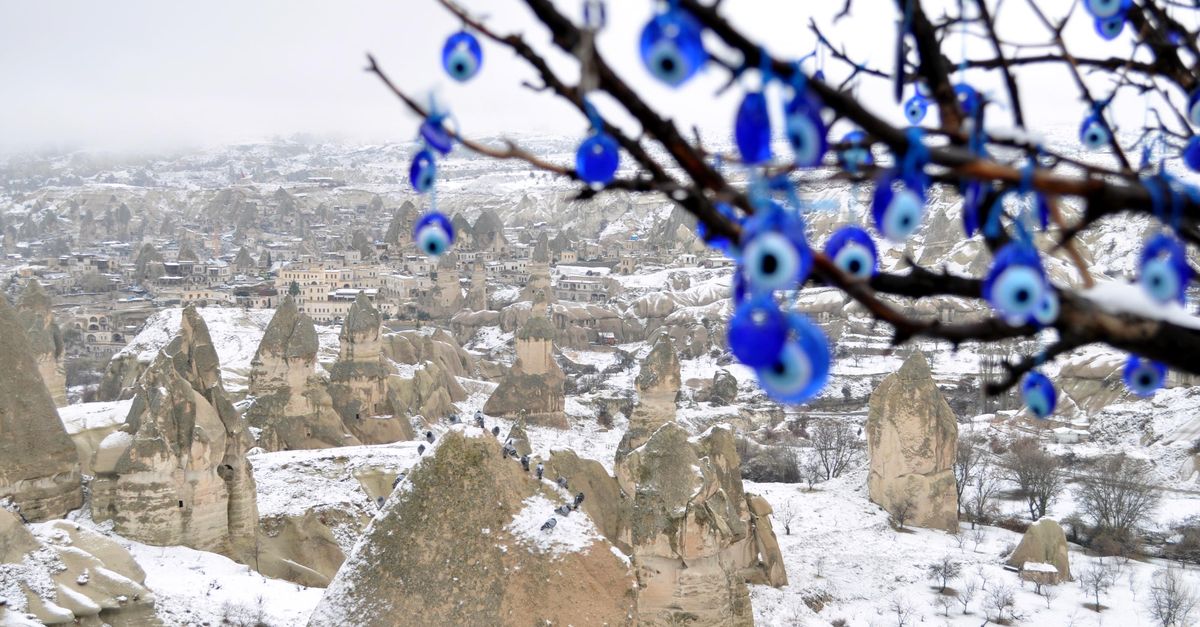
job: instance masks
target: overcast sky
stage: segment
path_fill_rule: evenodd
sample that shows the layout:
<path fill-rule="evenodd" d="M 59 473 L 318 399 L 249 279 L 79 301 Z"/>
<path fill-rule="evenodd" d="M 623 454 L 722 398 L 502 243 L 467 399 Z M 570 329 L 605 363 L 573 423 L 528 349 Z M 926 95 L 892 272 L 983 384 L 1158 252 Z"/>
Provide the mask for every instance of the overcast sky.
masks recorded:
<path fill-rule="evenodd" d="M 442 40 L 459 27 L 456 21 L 432 0 L 211 0 L 192 2 L 67 0 L 63 2 L 7 2 L 0 29 L 0 152 L 48 148 L 134 150 L 220 144 L 304 133 L 361 141 L 404 141 L 414 137 L 416 122 L 372 76 L 362 71 L 369 50 L 399 85 L 416 95 L 438 91 L 469 134 L 536 133 L 583 134 L 587 124 L 565 102 L 518 87 L 533 74 L 505 49 L 486 41 L 482 73 L 464 86 L 452 82 L 439 68 Z M 726 78 L 714 67 L 679 91 L 663 87 L 651 79 L 637 58 L 637 36 L 652 10 L 646 0 L 609 0 L 610 26 L 600 37 L 600 50 L 643 95 L 683 125 L 699 124 L 709 133 L 728 133 L 739 95 L 733 90 L 718 99 L 712 93 Z M 722 10 L 776 55 L 793 58 L 812 50 L 815 41 L 806 25 L 810 16 L 826 26 L 841 0 L 726 0 Z M 854 13 L 826 33 L 873 66 L 893 67 L 895 4 L 885 0 L 856 0 Z M 1030 125 L 1077 125 L 1083 114 L 1065 70 L 1043 67 L 1020 74 Z M 502 32 L 522 31 L 566 77 L 577 76 L 574 63 L 549 47 L 549 36 L 519 0 L 464 0 L 464 4 Z M 1130 41 L 1102 42 L 1079 7 L 1066 33 L 1077 55 L 1127 54 Z M 1044 33 L 1020 0 L 1006 2 L 1001 31 L 1014 41 L 1045 42 Z M 900 107 L 892 102 L 886 81 L 865 79 L 860 94 L 869 107 L 900 122 Z M 971 78 L 1000 101 L 1007 99 L 996 76 Z M 831 79 L 841 79 L 849 69 L 831 59 L 826 70 Z M 969 42 L 970 57 L 988 55 L 986 41 Z M 578 15 L 579 0 L 560 0 L 560 9 Z M 1038 2 L 1052 13 L 1066 1 Z M 1125 103 L 1139 123 L 1141 104 Z M 956 56 L 960 43 L 953 37 L 946 49 Z"/>

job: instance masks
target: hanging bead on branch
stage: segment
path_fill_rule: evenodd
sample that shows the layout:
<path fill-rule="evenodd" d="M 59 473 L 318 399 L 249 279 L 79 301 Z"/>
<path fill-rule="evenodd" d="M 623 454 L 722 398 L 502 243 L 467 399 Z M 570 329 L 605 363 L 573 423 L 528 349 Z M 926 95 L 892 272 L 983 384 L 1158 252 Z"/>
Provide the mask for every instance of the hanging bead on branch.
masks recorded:
<path fill-rule="evenodd" d="M 1031 371 L 1023 378 L 1020 388 L 1022 399 L 1027 408 L 1039 419 L 1044 419 L 1054 412 L 1057 402 L 1057 393 L 1053 384 L 1048 377 L 1038 371 Z"/>
<path fill-rule="evenodd" d="M 1157 302 L 1164 304 L 1174 301 L 1183 304 L 1187 286 L 1192 276 L 1192 271 L 1187 261 L 1186 252 L 1182 243 L 1171 235 L 1164 233 L 1160 233 L 1151 238 L 1145 245 L 1140 256 L 1139 264 L 1140 272 L 1140 282 L 1147 295 Z"/>
<path fill-rule="evenodd" d="M 817 395 L 828 380 L 831 358 L 828 342 L 818 327 L 801 314 L 792 313 L 787 316 L 790 335 L 773 362 L 756 370 L 759 385 L 770 398 L 783 403 L 802 403 Z"/>
<path fill-rule="evenodd" d="M 1135 355 L 1130 355 L 1123 370 L 1123 380 L 1128 389 L 1134 394 L 1141 397 L 1152 397 L 1157 390 L 1164 386 L 1167 374 L 1167 368 L 1159 362 L 1141 358 Z"/>
<path fill-rule="evenodd" d="M 653 17 L 642 30 L 640 38 L 640 53 L 643 63 L 654 77 L 673 87 L 678 87 L 695 75 L 707 60 L 708 55 L 704 49 L 701 37 L 702 27 L 689 13 L 672 5 L 664 12 Z"/>
<path fill-rule="evenodd" d="M 482 49 L 478 40 L 475 36 L 464 30 L 450 36 L 444 44 L 442 54 L 442 65 L 446 72 L 455 80 L 459 82 L 466 82 L 475 76 L 483 64 Z"/>
<path fill-rule="evenodd" d="M 451 221 L 442 213 L 434 211 L 423 215 L 414 226 L 414 240 L 417 244 L 419 249 L 427 255 L 436 258 L 448 251 L 454 242 L 455 234 Z"/>

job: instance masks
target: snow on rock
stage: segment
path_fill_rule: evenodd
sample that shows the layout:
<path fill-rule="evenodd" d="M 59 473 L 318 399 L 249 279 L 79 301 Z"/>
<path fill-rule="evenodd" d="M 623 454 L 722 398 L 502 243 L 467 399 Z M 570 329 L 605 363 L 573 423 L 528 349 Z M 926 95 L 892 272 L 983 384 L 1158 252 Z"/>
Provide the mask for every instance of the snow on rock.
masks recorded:
<path fill-rule="evenodd" d="M 531 552 L 549 553 L 556 558 L 568 553 L 575 553 L 583 551 L 602 538 L 589 517 L 581 512 L 573 512 L 567 516 L 561 516 L 555 512 L 557 505 L 542 495 L 536 494 L 523 501 L 523 507 L 505 528 Z M 558 520 L 555 527 L 544 531 L 540 528 L 551 518 Z"/>
<path fill-rule="evenodd" d="M 155 611 L 165 625 L 220 625 L 225 624 L 304 625 L 324 590 L 265 577 L 248 567 L 220 555 L 177 546 L 161 547 L 126 541 L 129 550 L 146 574 L 145 584 L 156 596 Z"/>
<path fill-rule="evenodd" d="M 275 311 L 271 309 L 250 309 L 215 307 L 199 307 L 198 311 L 206 324 L 220 360 L 222 380 L 227 391 L 236 395 L 246 392 L 251 362 L 266 329 Z M 158 312 L 149 318 L 141 331 L 115 357 L 134 355 L 140 363 L 148 363 L 176 336 L 180 328 L 182 308 L 170 308 Z M 331 362 L 336 359 L 338 343 L 338 327 L 316 326 L 321 349 L 318 358 L 322 362 Z"/>
<path fill-rule="evenodd" d="M 1107 312 L 1116 314 L 1130 313 L 1147 318 L 1160 320 L 1192 329 L 1200 329 L 1200 317 L 1191 315 L 1182 305 L 1174 302 L 1166 304 L 1159 303 L 1151 299 L 1140 285 L 1111 281 L 1097 282 L 1093 288 L 1081 291 L 1080 295 L 1089 300 Z"/>
<path fill-rule="evenodd" d="M 69 435 L 75 435 L 85 431 L 115 427 L 124 423 L 132 403 L 132 399 L 118 401 L 85 403 L 70 405 L 59 408 L 59 415 Z"/>

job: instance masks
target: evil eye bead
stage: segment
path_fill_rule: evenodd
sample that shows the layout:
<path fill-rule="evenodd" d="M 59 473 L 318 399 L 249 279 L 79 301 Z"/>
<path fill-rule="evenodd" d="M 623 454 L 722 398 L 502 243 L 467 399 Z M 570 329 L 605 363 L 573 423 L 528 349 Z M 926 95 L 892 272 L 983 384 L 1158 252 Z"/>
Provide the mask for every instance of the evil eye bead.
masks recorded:
<path fill-rule="evenodd" d="M 1195 126 L 1200 127 L 1200 87 L 1190 94 L 1188 104 L 1188 120 Z"/>
<path fill-rule="evenodd" d="M 1086 149 L 1095 151 L 1101 149 L 1109 144 L 1110 138 L 1109 132 L 1102 120 L 1097 115 L 1091 115 L 1086 118 L 1081 125 L 1079 137 L 1081 142 Z"/>
<path fill-rule="evenodd" d="M 787 319 L 770 296 L 763 294 L 743 300 L 731 318 L 727 328 L 727 338 L 731 352 L 744 364 L 753 368 L 769 366 L 774 363 L 787 340 L 789 331 Z"/>
<path fill-rule="evenodd" d="M 828 342 L 819 328 L 802 315 L 793 313 L 788 315 L 789 338 L 771 364 L 758 368 L 756 372 L 760 386 L 769 397 L 778 402 L 787 403 L 802 403 L 814 397 L 825 385 L 828 379 L 831 358 Z"/>
<path fill-rule="evenodd" d="M 856 172 L 860 169 L 873 164 L 873 157 L 867 144 L 865 134 L 860 130 L 855 130 L 847 133 L 842 138 L 841 143 L 848 145 L 838 153 L 838 161 L 840 166 L 847 171 Z"/>
<path fill-rule="evenodd" d="M 1149 240 L 1144 247 L 1139 260 L 1141 285 L 1151 299 L 1164 304 L 1173 301 L 1181 303 L 1185 300 L 1187 283 L 1191 280 L 1192 271 L 1187 262 L 1185 247 L 1175 238 L 1166 234 L 1158 234 Z"/>
<path fill-rule="evenodd" d="M 427 193 L 432 187 L 436 177 L 436 165 L 433 154 L 427 149 L 422 149 L 414 157 L 410 170 L 410 181 L 415 191 L 419 193 Z"/>
<path fill-rule="evenodd" d="M 422 124 L 420 128 L 420 135 L 427 145 L 443 155 L 448 155 L 453 146 L 453 138 L 443 123 L 443 119 L 427 118 Z"/>
<path fill-rule="evenodd" d="M 454 80 L 465 83 L 476 75 L 482 64 L 482 50 L 479 42 L 475 36 L 465 31 L 461 31 L 450 36 L 445 42 L 442 53 L 442 63 L 445 70 Z"/>
<path fill-rule="evenodd" d="M 735 142 L 745 164 L 752 165 L 768 162 L 771 157 L 770 143 L 771 139 L 771 129 L 767 101 L 763 91 L 747 93 L 739 106 L 735 121 Z"/>
<path fill-rule="evenodd" d="M 1018 243 L 1011 243 L 1004 246 L 997 255 L 985 279 L 983 287 L 983 295 L 996 311 L 1010 321 L 1024 321 L 1029 319 L 1041 305 L 1046 289 L 1044 274 L 1036 251 L 1025 245 Z"/>
<path fill-rule="evenodd" d="M 954 86 L 954 92 L 963 111 L 969 117 L 975 117 L 979 114 L 982 103 L 982 99 L 977 90 L 968 84 L 964 83 L 959 83 Z"/>
<path fill-rule="evenodd" d="M 1167 374 L 1167 368 L 1161 363 L 1131 355 L 1127 361 L 1123 371 L 1123 380 L 1127 388 L 1134 394 L 1141 397 L 1149 397 L 1154 395 L 1156 391 L 1164 386 Z"/>
<path fill-rule="evenodd" d="M 437 257 L 446 252 L 454 242 L 454 229 L 449 219 L 444 215 L 438 212 L 431 212 L 423 216 L 414 226 L 414 240 L 422 252 L 431 257 Z"/>
<path fill-rule="evenodd" d="M 1027 374 L 1023 379 L 1020 389 L 1021 395 L 1025 405 L 1038 419 L 1044 419 L 1054 412 L 1057 402 L 1057 393 L 1052 382 L 1044 374 L 1034 371 Z"/>
<path fill-rule="evenodd" d="M 1060 301 L 1055 291 L 1047 288 L 1044 293 L 1040 303 L 1033 315 L 1034 320 L 1044 326 L 1052 325 L 1057 319 L 1060 311 Z"/>
<path fill-rule="evenodd" d="M 1106 18 L 1096 18 L 1094 22 L 1094 27 L 1096 31 L 1103 39 L 1111 41 L 1117 38 L 1123 30 L 1126 19 L 1125 13 L 1119 13 Z"/>
<path fill-rule="evenodd" d="M 846 226 L 835 232 L 826 243 L 825 253 L 841 271 L 856 279 L 864 280 L 869 278 L 875 274 L 878 264 L 878 258 L 876 246 L 868 233 L 864 230 L 855 226 Z"/>
<path fill-rule="evenodd" d="M 976 180 L 965 184 L 961 191 L 963 198 L 963 228 L 967 237 L 971 237 L 980 229 L 980 208 L 983 202 L 985 191 L 984 185 Z"/>
<path fill-rule="evenodd" d="M 785 111 L 786 137 L 794 152 L 795 163 L 799 167 L 809 168 L 819 166 L 827 149 L 827 129 L 820 115 L 820 105 L 818 101 L 801 93 L 790 101 Z"/>
<path fill-rule="evenodd" d="M 723 252 L 728 256 L 733 257 L 740 256 L 740 253 L 734 244 L 729 238 L 709 233 L 708 229 L 703 221 L 698 221 L 696 227 L 697 235 L 709 245 Z M 734 224 L 740 223 L 740 220 L 733 208 L 728 203 L 718 202 L 715 206 L 718 213 L 727 218 Z"/>
<path fill-rule="evenodd" d="M 691 15 L 679 9 L 672 9 L 654 17 L 642 30 L 640 38 L 640 53 L 643 63 L 654 77 L 671 86 L 678 87 L 696 74 L 707 58 L 701 39 L 701 27 Z"/>
<path fill-rule="evenodd" d="M 911 188 L 901 180 L 888 177 L 877 183 L 872 201 L 872 213 L 877 230 L 888 240 L 898 243 L 904 242 L 920 225 L 923 219 L 925 202 L 922 193 Z"/>
<path fill-rule="evenodd" d="M 606 133 L 601 132 L 593 134 L 581 143 L 576 153 L 576 170 L 579 177 L 586 183 L 603 185 L 612 181 L 618 168 L 619 162 L 619 151 L 617 143 L 613 137 Z"/>
<path fill-rule="evenodd" d="M 1200 172 L 1200 135 L 1194 135 L 1186 144 L 1182 153 L 1183 160 L 1186 166 L 1193 171 Z"/>
<path fill-rule="evenodd" d="M 1044 194 L 1036 193 L 1034 201 L 1035 216 L 1041 229 L 1045 230 L 1049 226 L 1050 209 L 1048 200 Z"/>
<path fill-rule="evenodd" d="M 1084 5 L 1086 10 L 1093 16 L 1097 18 L 1107 18 L 1112 17 L 1127 10 L 1130 4 L 1129 0 L 1086 0 Z"/>
<path fill-rule="evenodd" d="M 740 271 L 744 274 L 749 290 L 755 294 L 797 288 L 808 276 L 813 265 L 812 254 L 805 239 L 804 224 L 796 214 L 789 212 L 775 202 L 748 220 L 742 236 L 742 254 Z"/>
<path fill-rule="evenodd" d="M 913 125 L 919 124 L 925 118 L 928 107 L 928 100 L 923 96 L 919 94 L 915 94 L 906 101 L 904 105 L 904 114 L 909 123 Z"/>

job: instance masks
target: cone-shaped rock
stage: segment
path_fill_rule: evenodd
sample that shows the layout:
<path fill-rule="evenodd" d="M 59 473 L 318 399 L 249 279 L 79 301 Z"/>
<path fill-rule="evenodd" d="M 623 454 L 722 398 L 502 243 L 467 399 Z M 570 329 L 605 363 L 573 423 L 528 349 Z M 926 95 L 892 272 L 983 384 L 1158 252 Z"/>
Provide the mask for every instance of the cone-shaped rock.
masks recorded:
<path fill-rule="evenodd" d="M 564 374 L 553 357 L 554 326 L 543 316 L 532 316 L 515 336 L 517 360 L 484 405 L 483 412 L 495 416 L 515 416 L 524 410 L 529 423 L 563 428 L 567 426 L 565 414 Z"/>
<path fill-rule="evenodd" d="M 676 413 L 676 400 L 681 384 L 680 362 L 669 334 L 662 333 L 658 335 L 650 351 L 642 361 L 635 383 L 639 396 L 626 432 L 618 447 L 617 456 L 618 461 L 630 450 L 641 445 L 663 424 L 675 422 Z"/>
<path fill-rule="evenodd" d="M 23 323 L 38 370 L 51 394 L 56 406 L 61 407 L 67 404 L 65 379 L 64 346 L 60 329 L 54 318 L 51 301 L 36 279 L 29 280 L 18 304 L 17 310 Z"/>
<path fill-rule="evenodd" d="M 715 427 L 694 439 L 678 424 L 666 423 L 616 464 L 617 478 L 621 491 L 632 499 L 627 526 L 639 583 L 638 625 L 753 625 L 753 614 L 746 582 L 787 585 L 782 559 L 768 516 L 770 509 L 744 493 L 733 432 L 730 427 Z"/>
<path fill-rule="evenodd" d="M 350 308 L 340 333 L 340 348 L 338 361 L 331 366 L 329 391 L 334 409 L 356 438 L 364 444 L 379 444 L 411 439 L 415 436 L 406 416 L 397 416 L 388 392 L 389 367 L 382 353 L 381 330 L 382 316 L 361 291 Z"/>
<path fill-rule="evenodd" d="M 253 444 L 245 421 L 230 402 L 221 383 L 218 358 L 205 323 L 193 307 L 184 309 L 179 333 L 139 378 L 125 426 L 103 439 L 94 459 L 92 514 L 96 521 L 113 520 L 118 533 L 138 541 L 160 545 L 181 545 L 225 554 L 248 564 L 253 557 L 258 517 L 254 481 L 245 453 Z"/>
<path fill-rule="evenodd" d="M 910 522 L 916 526 L 957 531 L 957 497 L 953 470 L 957 439 L 957 418 L 934 383 L 927 360 L 919 351 L 914 351 L 899 370 L 885 377 L 870 397 L 867 429 L 870 464 L 868 487 L 870 499 L 891 513 L 899 501 L 912 499 Z"/>
<path fill-rule="evenodd" d="M 1023 570 L 1026 563 L 1048 564 L 1055 568 L 1056 575 L 1050 583 L 1057 583 L 1071 580 L 1067 540 L 1062 528 L 1057 521 L 1049 518 L 1043 518 L 1027 529 L 1018 546 L 1005 563 Z"/>
<path fill-rule="evenodd" d="M 79 462 L 72 442 L 59 417 L 52 398 L 40 375 L 24 328 L 15 309 L 0 294 L 0 353 L 5 359 L 4 367 L 0 369 L 0 500 L 11 499 L 29 520 L 38 521 L 65 516 L 69 511 L 80 507 L 83 497 Z"/>
<path fill-rule="evenodd" d="M 277 309 L 265 331 L 252 363 L 248 394 L 255 399 L 245 413 L 251 427 L 258 428 L 257 445 L 269 451 L 322 448 L 359 444 L 358 439 L 348 432 L 340 417 L 335 411 L 325 383 L 316 373 L 318 340 L 314 324 L 310 317 L 300 312 L 291 296 L 287 296 Z"/>
<path fill-rule="evenodd" d="M 501 457 L 499 445 L 491 435 L 459 427 L 445 434 L 393 493 L 332 582 L 310 620 L 310 625 L 392 625 L 413 622 L 430 625 L 629 625 L 635 616 L 634 579 L 629 567 L 581 510 L 563 516 L 553 513 L 565 498 L 549 480 L 539 482 L 516 462 Z M 557 522 L 553 529 L 541 529 L 550 518 Z"/>

